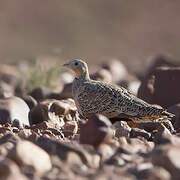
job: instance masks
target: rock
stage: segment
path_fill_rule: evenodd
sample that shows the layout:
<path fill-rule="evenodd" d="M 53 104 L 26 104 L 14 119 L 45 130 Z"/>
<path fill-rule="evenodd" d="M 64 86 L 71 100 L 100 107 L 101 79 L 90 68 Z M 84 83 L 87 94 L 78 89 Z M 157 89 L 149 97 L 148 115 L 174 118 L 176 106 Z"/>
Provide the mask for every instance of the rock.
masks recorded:
<path fill-rule="evenodd" d="M 180 146 L 180 137 L 178 137 L 174 135 L 172 135 L 170 131 L 162 124 L 161 125 L 158 129 L 157 133 L 154 134 L 154 138 L 153 141 L 157 144 L 168 144 L 168 143 L 176 145 L 179 144 Z"/>
<path fill-rule="evenodd" d="M 39 102 L 43 100 L 48 98 L 51 93 L 52 95 L 52 90 L 48 88 L 42 87 L 38 87 L 40 88 L 37 88 L 31 91 L 29 94 L 31 96 L 37 101 Z"/>
<path fill-rule="evenodd" d="M 154 149 L 154 143 L 152 142 L 148 142 L 146 139 L 142 138 L 144 139 L 136 138 L 127 138 L 127 143 L 129 144 L 126 144 L 122 147 L 127 150 L 128 150 L 132 153 L 139 153 L 137 152 L 146 153 L 152 151 L 153 147 Z"/>
<path fill-rule="evenodd" d="M 22 95 L 22 88 L 24 85 L 24 80 L 20 73 L 15 66 L 8 64 L 1 64 L 0 75 L 0 81 L 5 83 L 9 86 L 8 88 L 5 84 L 6 87 L 5 90 L 5 95 L 9 90 L 10 94 L 9 95 L 4 97 L 11 97 L 9 96 L 11 93 L 11 95 L 15 95 L 20 96 Z"/>
<path fill-rule="evenodd" d="M 12 131 L 12 129 L 8 127 L 0 127 L 0 133 L 4 134 L 9 133 L 13 132 Z"/>
<path fill-rule="evenodd" d="M 18 133 L 19 131 L 20 130 L 16 127 L 15 126 L 12 130 L 13 133 Z"/>
<path fill-rule="evenodd" d="M 38 104 L 36 100 L 31 96 L 27 95 L 28 96 L 23 96 L 22 98 L 26 103 L 28 106 L 30 110 L 36 106 Z"/>
<path fill-rule="evenodd" d="M 58 136 L 60 138 L 64 139 L 64 134 L 58 129 L 52 128 L 48 128 L 48 130 L 49 130 L 57 137 Z"/>
<path fill-rule="evenodd" d="M 27 105 L 21 98 L 13 96 L 13 97 L 6 98 L 0 99 L 0 123 L 3 124 L 10 122 L 11 124 L 15 119 L 19 120 L 21 126 L 24 125 L 29 125 L 29 121 L 28 117 L 29 111 L 29 107 Z"/>
<path fill-rule="evenodd" d="M 0 81 L 0 98 L 5 98 L 9 97 L 14 96 L 15 91 L 14 93 L 15 90 L 13 86 L 12 88 L 12 85 L 10 85 L 4 82 L 5 81 Z"/>
<path fill-rule="evenodd" d="M 154 167 L 152 168 L 146 169 L 140 170 L 142 171 L 137 172 L 138 179 L 147 180 L 170 180 L 171 178 L 171 176 L 169 172 L 163 168 L 161 167 Z"/>
<path fill-rule="evenodd" d="M 170 143 L 170 139 L 172 135 L 171 134 L 169 130 L 162 124 L 161 123 L 157 130 L 157 133 L 154 134 L 154 141 L 157 145 L 158 144 Z"/>
<path fill-rule="evenodd" d="M 128 84 L 128 85 L 127 89 L 132 93 L 135 95 L 139 94 L 138 93 L 138 90 L 141 84 L 142 83 L 138 80 L 132 80 L 134 81 L 130 81 Z"/>
<path fill-rule="evenodd" d="M 150 139 L 151 135 L 151 134 L 142 129 L 134 128 L 132 128 L 130 132 L 130 138 L 135 138 L 139 137 L 139 136 L 144 138 L 148 140 Z"/>
<path fill-rule="evenodd" d="M 38 105 L 31 109 L 29 113 L 29 117 L 30 125 L 37 124 L 37 123 L 41 123 L 41 122 L 49 120 L 48 115 L 48 105 L 44 104 L 38 104 Z"/>
<path fill-rule="evenodd" d="M 119 138 L 120 137 L 124 137 L 122 136 L 126 137 L 129 137 L 131 129 L 126 122 L 122 121 L 117 121 L 119 122 L 115 122 L 113 125 L 114 130 L 115 128 L 115 137 Z"/>
<path fill-rule="evenodd" d="M 42 149 L 29 141 L 22 141 L 22 140 L 18 142 L 13 149 L 9 152 L 8 157 L 16 162 L 20 167 L 24 167 L 32 169 L 37 173 L 41 174 L 46 172 L 50 170 L 52 167 L 51 161 L 49 155 Z"/>
<path fill-rule="evenodd" d="M 105 116 L 96 114 L 98 115 L 92 115 L 92 116 L 88 118 L 88 122 L 82 126 L 81 125 L 80 132 L 80 143 L 85 144 L 89 144 L 95 146 L 97 146 L 101 144 L 102 143 L 107 143 L 112 139 L 113 135 L 113 131 L 111 127 L 111 123 Z"/>
<path fill-rule="evenodd" d="M 113 82 L 112 78 L 112 74 L 107 70 L 105 69 L 101 69 L 99 70 L 95 73 L 90 75 L 90 78 L 94 80 L 101 81 L 103 81 L 107 83 L 112 83 Z"/>
<path fill-rule="evenodd" d="M 60 76 L 60 80 L 63 84 L 67 84 L 72 82 L 74 79 L 74 75 L 70 72 L 62 72 Z"/>
<path fill-rule="evenodd" d="M 73 98 L 72 93 L 72 83 L 68 83 L 64 85 L 63 89 L 60 93 L 59 95 L 61 100 L 62 99 Z"/>
<path fill-rule="evenodd" d="M 131 150 L 126 147 L 119 147 L 113 155 L 107 160 L 104 162 L 107 164 L 120 167 L 124 166 L 128 163 L 133 163 L 138 164 L 142 162 L 143 162 L 143 158 L 141 157 L 137 154 L 133 152 L 131 152 Z"/>
<path fill-rule="evenodd" d="M 150 59 L 150 64 L 151 62 L 150 66 L 149 66 L 146 74 L 149 74 L 153 72 L 156 68 L 161 67 L 178 67 L 180 65 L 177 60 L 176 60 L 171 57 L 166 55 L 167 56 L 163 55 L 158 55 Z"/>
<path fill-rule="evenodd" d="M 60 100 L 62 101 L 52 99 L 48 99 L 44 101 L 43 101 L 36 106 L 30 111 L 29 116 L 31 126 L 33 124 L 35 124 L 40 123 L 44 121 L 48 121 L 49 120 L 57 124 L 61 127 L 64 126 L 64 120 L 65 119 L 61 118 L 68 115 L 71 116 L 71 119 L 77 119 L 77 109 L 75 106 L 74 101 L 73 101 L 69 99 L 65 100 Z"/>
<path fill-rule="evenodd" d="M 127 75 L 128 73 L 126 68 L 123 63 L 119 60 L 115 59 L 110 59 L 112 60 L 108 60 L 106 63 L 102 64 L 102 68 L 106 69 L 110 71 L 112 75 L 113 82 L 117 84 L 121 81 L 124 80 L 124 79 Z"/>
<path fill-rule="evenodd" d="M 57 125 L 59 124 L 56 124 L 51 121 L 44 121 L 44 122 L 36 124 L 31 126 L 31 128 L 33 131 L 40 130 L 47 130 L 51 128 L 56 128 L 54 129 L 58 128 L 57 129 L 61 128 Z"/>
<path fill-rule="evenodd" d="M 176 115 L 175 116 L 172 120 L 173 124 L 173 125 L 175 129 L 176 130 L 180 129 L 180 103 L 176 104 L 168 108 L 168 112 L 170 112 Z"/>
<path fill-rule="evenodd" d="M 95 173 L 92 179 L 98 180 L 102 180 L 106 179 L 111 180 L 109 179 L 116 180 L 120 180 L 118 179 L 125 180 L 137 180 L 135 176 L 129 173 L 123 168 L 115 167 L 109 165 L 105 165 L 96 173 Z"/>
<path fill-rule="evenodd" d="M 166 122 L 164 119 L 164 122 L 145 122 L 137 123 L 137 127 L 141 129 L 143 129 L 148 132 L 152 133 L 152 132 L 157 130 L 161 125 L 162 123 L 171 133 L 175 133 L 174 127 L 173 126 L 171 122 L 172 121 L 167 120 Z"/>
<path fill-rule="evenodd" d="M 64 162 L 66 162 L 68 157 L 68 154 L 71 153 L 75 153 L 79 156 L 81 160 L 81 164 L 90 165 L 91 156 L 89 157 L 87 153 L 85 153 L 82 149 L 75 147 L 73 147 L 67 144 L 65 144 L 62 142 L 55 140 L 43 137 L 41 137 L 37 139 L 36 143 L 47 152 L 50 154 L 55 155 L 56 155 Z"/>
<path fill-rule="evenodd" d="M 27 180 L 26 176 L 23 175 L 20 170 L 16 163 L 9 159 L 5 159 L 5 160 L 0 161 L 0 176 L 2 180 L 15 180 L 13 179 Z"/>
<path fill-rule="evenodd" d="M 24 139 L 27 139 L 30 135 L 31 137 L 32 133 L 30 129 L 22 129 L 18 132 L 18 136 Z"/>
<path fill-rule="evenodd" d="M 105 144 L 101 144 L 98 148 L 98 152 L 101 156 L 101 161 L 104 161 L 110 158 L 114 153 L 114 151 L 110 145 Z"/>
<path fill-rule="evenodd" d="M 68 114 L 71 108 L 72 104 L 70 104 L 66 101 L 68 100 L 64 100 L 58 101 L 57 100 L 53 102 L 49 108 L 50 113 L 51 112 L 55 112 L 56 115 L 60 116 L 64 116 Z"/>
<path fill-rule="evenodd" d="M 21 124 L 19 120 L 18 119 L 14 119 L 12 123 L 12 127 L 15 127 L 19 129 L 20 127 L 21 129 Z"/>
<path fill-rule="evenodd" d="M 76 134 L 77 134 L 78 130 L 78 125 L 76 121 L 66 121 L 66 122 L 63 128 L 63 135 L 64 133 L 65 137 L 72 136 Z"/>
<path fill-rule="evenodd" d="M 6 157 L 8 153 L 14 146 L 15 145 L 11 142 L 6 142 L 0 145 L 0 159 L 4 159 L 4 157 Z"/>
<path fill-rule="evenodd" d="M 164 168 L 168 171 L 169 171 L 172 177 L 172 179 L 180 179 L 180 159 L 179 161 L 180 153 L 180 146 L 167 144 L 168 145 L 158 146 L 153 150 L 151 154 L 152 162 L 155 166 L 160 166 Z"/>
<path fill-rule="evenodd" d="M 171 106 L 180 102 L 180 85 L 176 82 L 179 82 L 180 72 L 180 67 L 162 67 L 155 69 L 152 73 L 148 74 L 143 81 L 138 91 L 138 97 L 148 102 L 148 103 L 161 105 L 162 107 L 167 108 L 170 106 Z"/>
<path fill-rule="evenodd" d="M 126 163 L 124 159 L 119 156 L 121 155 L 117 156 L 119 155 L 115 155 L 113 156 L 105 162 L 106 164 L 116 166 L 121 167 L 125 166 Z"/>
<path fill-rule="evenodd" d="M 43 176 L 40 178 L 45 179 L 53 179 L 53 180 L 61 178 L 62 179 L 75 179 L 75 177 L 74 173 L 73 173 L 68 165 L 69 164 L 66 164 L 59 159 L 58 156 L 52 155 L 51 158 L 52 163 L 54 166 L 52 169 Z"/>
<path fill-rule="evenodd" d="M 15 144 L 21 139 L 19 138 L 18 137 L 13 135 L 14 134 L 6 134 L 0 138 L 0 145 L 5 143 L 10 142 L 14 144 Z"/>

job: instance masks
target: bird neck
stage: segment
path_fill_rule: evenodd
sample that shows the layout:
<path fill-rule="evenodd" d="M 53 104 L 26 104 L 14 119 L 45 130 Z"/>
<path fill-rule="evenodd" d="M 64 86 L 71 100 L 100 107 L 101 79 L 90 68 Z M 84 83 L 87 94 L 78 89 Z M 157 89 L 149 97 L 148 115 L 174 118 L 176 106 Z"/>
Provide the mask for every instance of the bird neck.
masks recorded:
<path fill-rule="evenodd" d="M 82 78 L 86 80 L 89 80 L 90 79 L 88 71 L 87 71 L 83 73 L 81 77 Z"/>
<path fill-rule="evenodd" d="M 86 80 L 90 80 L 89 73 L 87 69 L 86 71 L 82 72 L 76 72 L 76 78 L 79 79 Z"/>

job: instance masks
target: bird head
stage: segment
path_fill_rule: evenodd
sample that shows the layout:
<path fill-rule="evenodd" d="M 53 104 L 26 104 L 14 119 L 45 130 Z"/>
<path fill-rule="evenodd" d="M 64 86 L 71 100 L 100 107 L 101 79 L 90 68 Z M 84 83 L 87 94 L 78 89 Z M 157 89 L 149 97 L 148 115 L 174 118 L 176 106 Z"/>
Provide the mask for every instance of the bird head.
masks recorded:
<path fill-rule="evenodd" d="M 74 59 L 76 60 L 73 60 L 69 62 L 64 64 L 63 66 L 66 67 L 75 73 L 75 76 L 78 78 L 89 78 L 88 68 L 87 64 L 83 61 L 78 59 Z"/>

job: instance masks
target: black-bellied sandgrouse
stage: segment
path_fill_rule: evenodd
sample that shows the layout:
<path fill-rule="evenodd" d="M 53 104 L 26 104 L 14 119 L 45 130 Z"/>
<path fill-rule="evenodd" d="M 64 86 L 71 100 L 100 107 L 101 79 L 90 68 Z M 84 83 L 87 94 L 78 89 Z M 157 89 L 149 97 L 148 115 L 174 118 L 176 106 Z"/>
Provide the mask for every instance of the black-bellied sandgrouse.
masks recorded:
<path fill-rule="evenodd" d="M 171 119 L 174 115 L 161 108 L 159 108 L 149 104 L 142 100 L 138 98 L 123 87 L 117 87 L 113 85 L 98 81 L 91 80 L 89 76 L 88 67 L 84 61 L 80 60 L 73 60 L 63 65 L 72 70 L 75 74 L 75 78 L 73 82 L 72 93 L 74 100 L 79 112 L 82 116 L 87 117 L 93 114 L 102 114 L 109 118 L 118 117 L 127 118 L 135 122 L 140 122 L 157 120 L 166 119 Z"/>

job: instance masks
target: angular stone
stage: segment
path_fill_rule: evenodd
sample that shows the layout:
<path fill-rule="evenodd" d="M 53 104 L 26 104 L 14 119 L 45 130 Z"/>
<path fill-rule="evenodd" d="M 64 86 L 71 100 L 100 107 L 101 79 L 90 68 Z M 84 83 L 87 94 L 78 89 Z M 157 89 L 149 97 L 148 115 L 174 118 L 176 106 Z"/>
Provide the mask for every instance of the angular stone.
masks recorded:
<path fill-rule="evenodd" d="M 107 83 L 112 83 L 113 82 L 112 79 L 112 74 L 107 70 L 102 68 L 102 69 L 99 70 L 93 74 L 90 75 L 90 78 L 94 80 L 101 81 L 103 81 Z"/>
<path fill-rule="evenodd" d="M 21 126 L 24 125 L 29 125 L 29 120 L 28 116 L 29 112 L 29 107 L 27 105 L 21 98 L 13 96 L 13 97 L 6 98 L 0 99 L 0 123 L 3 124 L 7 123 L 11 123 L 16 119 L 20 121 Z"/>
<path fill-rule="evenodd" d="M 168 108 L 168 111 L 174 114 L 175 114 L 175 116 L 172 120 L 174 128 L 179 131 L 180 131 L 180 103 L 176 104 Z"/>
<path fill-rule="evenodd" d="M 66 162 L 67 161 L 68 153 L 76 153 L 80 158 L 82 162 L 82 164 L 89 165 L 87 166 L 92 166 L 91 163 L 91 156 L 88 155 L 88 153 L 84 152 L 83 149 L 75 147 L 69 145 L 56 140 L 51 139 L 43 137 L 41 137 L 36 140 L 37 145 L 38 145 L 45 150 L 50 154 L 56 155 L 64 162 Z"/>
<path fill-rule="evenodd" d="M 52 166 L 50 158 L 48 154 L 42 149 L 36 145 L 30 142 L 31 141 L 27 141 L 23 140 L 25 141 L 19 141 L 13 149 L 9 152 L 8 157 L 16 162 L 20 167 L 24 167 L 32 169 L 39 174 L 44 173 L 50 170 Z"/>
<path fill-rule="evenodd" d="M 179 82 L 180 72 L 180 67 L 160 67 L 158 68 L 157 68 L 149 74 L 145 78 L 142 83 L 139 89 L 138 93 L 138 97 L 148 102 L 148 103 L 161 105 L 162 107 L 167 108 L 170 106 L 171 106 L 180 102 L 180 86 L 178 82 Z"/>
<path fill-rule="evenodd" d="M 22 98 L 27 104 L 30 110 L 36 106 L 38 104 L 36 100 L 31 96 L 27 95 L 28 96 L 23 96 Z"/>
<path fill-rule="evenodd" d="M 130 134 L 130 138 L 133 138 L 142 137 L 148 140 L 150 139 L 151 135 L 151 134 L 142 129 L 134 128 L 132 128 Z"/>
<path fill-rule="evenodd" d="M 29 113 L 29 117 L 30 125 L 35 124 L 42 123 L 40 122 L 47 121 L 49 119 L 48 116 L 48 105 L 44 104 L 38 104 L 38 105 L 31 109 L 31 111 Z"/>
<path fill-rule="evenodd" d="M 169 172 L 165 169 L 161 167 L 156 167 L 156 166 L 154 167 L 149 169 L 145 169 L 138 172 L 137 171 L 137 175 L 139 179 L 148 180 L 170 180 L 171 178 L 171 176 Z"/>
<path fill-rule="evenodd" d="M 87 123 L 81 126 L 80 131 L 80 143 L 85 144 L 89 144 L 95 146 L 97 146 L 101 144 L 102 143 L 107 143 L 112 139 L 114 132 L 112 128 L 111 127 L 111 123 L 105 116 L 96 114 L 98 115 L 93 115 L 89 118 Z"/>
<path fill-rule="evenodd" d="M 64 133 L 65 137 L 72 136 L 76 134 L 77 134 L 78 130 L 78 125 L 76 121 L 66 121 L 66 122 L 63 129 L 63 135 Z"/>
<path fill-rule="evenodd" d="M 115 137 L 119 138 L 120 137 L 124 137 L 122 136 L 127 137 L 129 137 L 131 129 L 126 122 L 120 121 L 116 122 L 113 124 L 113 126 L 115 129 Z"/>
<path fill-rule="evenodd" d="M 154 165 L 163 167 L 164 168 L 168 171 L 169 171 L 172 177 L 172 179 L 180 179 L 180 146 L 167 144 L 167 145 L 162 146 L 158 146 L 153 150 L 151 154 L 152 162 Z"/>
<path fill-rule="evenodd" d="M 52 90 L 48 88 L 44 87 L 38 87 L 40 88 L 36 88 L 32 90 L 29 94 L 31 96 L 37 101 L 39 102 L 47 98 L 48 98 L 48 97 L 52 92 Z"/>
<path fill-rule="evenodd" d="M 15 180 L 13 179 L 27 180 L 26 176 L 23 175 L 20 170 L 16 163 L 9 159 L 5 159 L 5 160 L 0 161 L 0 178 L 3 180 Z"/>

